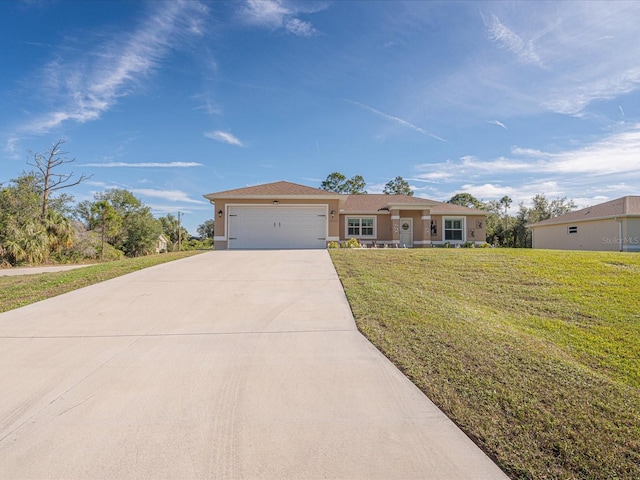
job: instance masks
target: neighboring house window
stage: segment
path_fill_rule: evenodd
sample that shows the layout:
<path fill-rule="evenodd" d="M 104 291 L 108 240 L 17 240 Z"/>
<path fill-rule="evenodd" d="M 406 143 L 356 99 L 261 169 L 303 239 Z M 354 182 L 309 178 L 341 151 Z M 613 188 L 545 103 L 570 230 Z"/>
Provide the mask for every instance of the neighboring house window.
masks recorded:
<path fill-rule="evenodd" d="M 347 217 L 347 236 L 352 237 L 374 237 L 375 233 L 375 217 Z"/>
<path fill-rule="evenodd" d="M 577 233 L 578 229 L 578 227 L 576 226 L 569 226 L 568 229 L 568 234 L 572 234 Z"/>
<path fill-rule="evenodd" d="M 444 226 L 445 240 L 449 241 L 453 241 L 457 240 L 462 241 L 463 239 L 463 219 L 445 219 Z"/>

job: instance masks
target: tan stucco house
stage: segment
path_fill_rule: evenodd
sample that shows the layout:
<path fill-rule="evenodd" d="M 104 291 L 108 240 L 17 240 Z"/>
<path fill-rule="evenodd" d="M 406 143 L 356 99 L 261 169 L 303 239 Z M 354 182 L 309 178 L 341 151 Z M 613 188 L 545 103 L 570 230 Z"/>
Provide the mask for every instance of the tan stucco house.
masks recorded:
<path fill-rule="evenodd" d="M 249 249 L 326 248 L 329 242 L 336 241 L 340 243 L 354 237 L 362 244 L 370 246 L 428 247 L 448 243 L 452 245 L 468 243 L 483 244 L 486 239 L 486 213 L 475 209 L 411 196 L 377 194 L 345 195 L 284 181 L 207 194 L 203 196 L 214 205 L 216 229 L 214 243 L 215 249 Z"/>
<path fill-rule="evenodd" d="M 164 234 L 160 234 L 157 239 L 156 241 L 155 250 L 156 253 L 160 253 L 168 251 L 168 243 L 169 241 Z"/>
<path fill-rule="evenodd" d="M 640 196 L 626 196 L 617 199 L 536 223 L 527 226 L 532 229 L 532 248 L 547 249 L 614 251 L 640 252 Z"/>

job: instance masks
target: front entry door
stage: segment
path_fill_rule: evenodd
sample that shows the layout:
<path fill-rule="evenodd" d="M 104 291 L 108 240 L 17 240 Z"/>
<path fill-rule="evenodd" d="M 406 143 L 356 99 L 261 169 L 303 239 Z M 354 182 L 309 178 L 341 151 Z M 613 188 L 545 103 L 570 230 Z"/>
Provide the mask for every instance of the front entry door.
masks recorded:
<path fill-rule="evenodd" d="M 400 247 L 404 247 L 409 248 L 413 247 L 413 218 L 400 218 Z"/>

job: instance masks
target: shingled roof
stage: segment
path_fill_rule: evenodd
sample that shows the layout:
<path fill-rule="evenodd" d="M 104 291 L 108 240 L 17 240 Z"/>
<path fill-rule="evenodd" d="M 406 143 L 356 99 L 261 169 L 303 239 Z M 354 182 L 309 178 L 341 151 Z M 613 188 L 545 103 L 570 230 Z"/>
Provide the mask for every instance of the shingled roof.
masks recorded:
<path fill-rule="evenodd" d="M 285 181 L 281 181 L 271 183 L 217 192 L 204 195 L 204 197 L 213 200 L 214 198 L 243 197 L 259 197 L 276 196 L 280 197 L 295 196 L 323 196 L 334 197 L 342 195 L 336 193 L 317 188 L 310 187 Z"/>
<path fill-rule="evenodd" d="M 400 204 L 410 206 L 428 208 L 432 205 L 438 202 L 405 195 L 369 194 L 359 194 L 355 195 L 348 195 L 343 210 L 344 213 L 375 213 L 379 210 L 389 208 L 391 203 L 395 205 Z"/>
<path fill-rule="evenodd" d="M 372 194 L 348 195 L 341 213 L 376 213 L 381 210 L 389 208 L 408 209 L 429 209 L 432 214 L 465 214 L 486 215 L 486 212 L 461 206 L 418 197 L 402 195 Z"/>
<path fill-rule="evenodd" d="M 432 214 L 463 215 L 487 215 L 484 211 L 417 197 L 404 195 L 370 194 L 346 195 L 285 181 L 271 183 L 252 186 L 212 193 L 203 196 L 213 202 L 217 199 L 240 198 L 252 198 L 259 199 L 270 198 L 274 199 L 281 198 L 307 198 L 322 197 L 328 199 L 340 199 L 341 213 L 350 214 L 360 213 L 375 214 L 390 208 L 402 209 L 419 209 L 430 210 Z"/>
<path fill-rule="evenodd" d="M 626 196 L 614 200 L 582 209 L 529 225 L 532 228 L 551 225 L 584 221 L 588 221 L 627 216 L 640 216 L 640 196 Z"/>

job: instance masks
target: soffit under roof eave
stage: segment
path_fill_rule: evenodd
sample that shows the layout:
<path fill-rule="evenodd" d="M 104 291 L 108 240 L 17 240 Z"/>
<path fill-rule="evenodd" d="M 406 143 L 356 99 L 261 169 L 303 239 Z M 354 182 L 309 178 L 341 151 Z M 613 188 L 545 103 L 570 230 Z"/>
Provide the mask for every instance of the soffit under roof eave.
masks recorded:
<path fill-rule="evenodd" d="M 340 209 L 339 213 L 342 215 L 391 215 L 390 211 L 382 210 L 373 211 L 367 210 L 351 210 L 345 211 L 344 209 Z"/>
<path fill-rule="evenodd" d="M 346 200 L 346 195 L 339 194 L 331 195 L 302 195 L 288 194 L 280 195 L 282 194 L 264 195 L 263 194 L 257 195 L 224 195 L 206 194 L 202 196 L 207 199 L 212 203 L 215 203 L 215 200 L 266 200 L 270 201 L 283 200 L 315 200 L 319 201 L 338 200 L 340 205 L 343 205 Z"/>
<path fill-rule="evenodd" d="M 439 205 L 436 203 L 413 203 L 409 204 L 395 203 L 390 202 L 385 204 L 383 208 L 402 210 L 428 210 Z"/>
<path fill-rule="evenodd" d="M 625 219 L 632 218 L 640 218 L 640 215 L 636 214 L 621 214 L 617 215 L 612 215 L 595 217 L 589 218 L 573 219 L 563 220 L 555 222 L 546 223 L 540 222 L 524 226 L 527 228 L 535 228 L 551 226 L 556 226 L 577 223 L 581 223 L 594 221 L 609 220 Z"/>
<path fill-rule="evenodd" d="M 449 211 L 438 211 L 436 206 L 436 208 L 432 209 L 431 212 L 432 215 L 449 216 L 453 215 L 456 216 L 483 216 L 488 217 L 489 213 L 485 211 L 479 210 L 477 212 L 461 211 L 457 211 L 453 210 Z"/>

